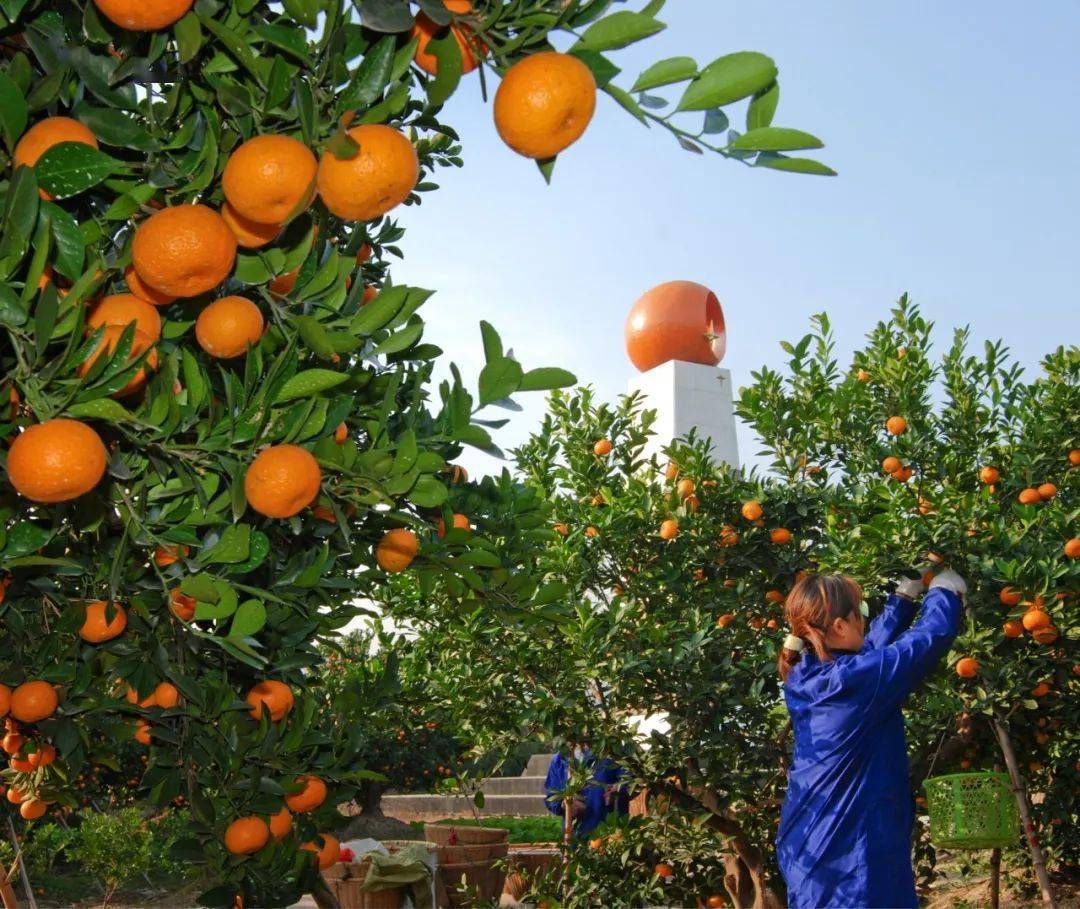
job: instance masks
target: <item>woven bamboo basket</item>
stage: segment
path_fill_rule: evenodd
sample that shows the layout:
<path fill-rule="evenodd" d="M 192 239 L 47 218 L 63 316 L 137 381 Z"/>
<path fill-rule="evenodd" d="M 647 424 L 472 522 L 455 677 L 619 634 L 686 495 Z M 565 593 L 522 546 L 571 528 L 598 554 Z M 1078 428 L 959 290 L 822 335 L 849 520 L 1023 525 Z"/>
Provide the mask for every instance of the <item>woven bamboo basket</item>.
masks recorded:
<path fill-rule="evenodd" d="M 521 901 L 529 889 L 557 871 L 560 865 L 561 853 L 559 846 L 552 844 L 521 844 L 511 848 L 507 862 L 507 875 L 502 892 L 516 901 Z"/>
<path fill-rule="evenodd" d="M 488 904 L 498 899 L 503 891 L 506 875 L 501 859 L 490 859 L 471 862 L 444 864 L 440 863 L 438 873 L 446 892 L 447 904 L 452 909 Z"/>
<path fill-rule="evenodd" d="M 323 873 L 324 878 L 337 899 L 341 909 L 400 909 L 404 904 L 406 888 L 397 887 L 378 891 L 365 891 L 360 889 L 367 875 L 370 859 L 366 856 L 355 862 L 336 864 Z M 401 841 L 389 840 L 382 843 L 392 853 L 399 851 L 402 846 L 414 844 L 418 841 Z M 434 843 L 423 842 L 429 853 L 433 853 L 438 849 Z"/>
<path fill-rule="evenodd" d="M 436 847 L 438 858 L 440 864 L 453 864 L 505 858 L 508 853 L 509 843 L 500 843 L 445 845 Z"/>
<path fill-rule="evenodd" d="M 509 830 L 502 828 L 487 828 L 476 826 L 441 824 L 425 824 L 425 839 L 440 846 L 451 845 L 475 845 L 508 842 Z"/>

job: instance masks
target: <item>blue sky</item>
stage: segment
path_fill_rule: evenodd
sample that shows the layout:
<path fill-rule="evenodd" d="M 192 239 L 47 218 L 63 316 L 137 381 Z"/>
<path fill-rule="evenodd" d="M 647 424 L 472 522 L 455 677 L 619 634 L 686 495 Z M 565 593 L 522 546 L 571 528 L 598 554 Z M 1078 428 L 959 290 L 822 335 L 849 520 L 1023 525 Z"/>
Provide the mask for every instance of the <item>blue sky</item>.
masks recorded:
<path fill-rule="evenodd" d="M 754 171 L 715 156 L 690 156 L 658 129 L 646 130 L 602 94 L 587 135 L 561 156 L 549 188 L 531 163 L 500 143 L 474 77 L 449 102 L 443 115 L 463 136 L 465 167 L 435 175 L 442 188 L 403 213 L 405 262 L 395 267 L 395 280 L 438 290 L 425 308 L 429 334 L 474 378 L 482 364 L 478 320 L 491 320 L 525 366 L 562 365 L 612 399 L 624 390 L 633 371 L 621 341 L 625 314 L 639 294 L 661 281 L 683 278 L 710 285 L 724 306 L 728 329 L 727 366 L 737 388 L 762 364 L 782 365 L 781 339 L 801 337 L 813 312 L 829 312 L 843 360 L 904 290 L 910 292 L 946 342 L 953 325 L 970 324 L 976 339 L 1004 337 L 1023 366 L 1035 368 L 1047 349 L 1080 340 L 1075 330 L 1080 208 L 1080 119 L 1073 110 L 1080 91 L 1080 4 L 1046 0 L 1023 7 L 1002 2 L 892 4 L 779 0 L 762 5 L 722 0 L 670 0 L 660 15 L 668 30 L 614 55 L 625 88 L 647 64 L 667 56 L 690 54 L 702 65 L 731 50 L 759 50 L 774 56 L 780 68 L 781 100 L 774 124 L 810 130 L 827 142 L 819 156 L 841 173 L 833 179 Z M 532 395 L 497 440 L 509 448 L 532 431 L 543 412 L 542 395 Z M 744 458 L 756 448 L 745 429 L 739 440 Z M 470 453 L 463 463 L 482 470 L 492 463 Z"/>

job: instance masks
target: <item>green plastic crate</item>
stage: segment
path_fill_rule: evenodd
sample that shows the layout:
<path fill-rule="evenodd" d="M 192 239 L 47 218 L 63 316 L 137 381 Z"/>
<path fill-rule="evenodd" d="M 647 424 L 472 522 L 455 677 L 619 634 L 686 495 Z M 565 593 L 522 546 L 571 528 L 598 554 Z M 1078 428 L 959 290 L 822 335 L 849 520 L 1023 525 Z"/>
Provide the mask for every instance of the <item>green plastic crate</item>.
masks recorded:
<path fill-rule="evenodd" d="M 1005 847 L 1015 843 L 1019 829 L 1019 819 L 1009 777 L 1006 773 L 975 772 L 946 775 L 927 779 L 923 783 L 927 798 L 931 840 L 936 847 L 958 849 L 987 849 Z"/>

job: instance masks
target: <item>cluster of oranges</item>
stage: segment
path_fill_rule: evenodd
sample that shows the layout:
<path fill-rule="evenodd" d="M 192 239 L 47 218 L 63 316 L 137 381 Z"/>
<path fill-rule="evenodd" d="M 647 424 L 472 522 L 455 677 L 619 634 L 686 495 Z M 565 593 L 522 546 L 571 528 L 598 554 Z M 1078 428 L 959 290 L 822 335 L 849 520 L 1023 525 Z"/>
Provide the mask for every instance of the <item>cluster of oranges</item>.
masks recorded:
<path fill-rule="evenodd" d="M 55 687 L 44 680 L 29 680 L 12 689 L 0 683 L 0 718 L 4 718 L 4 735 L 0 745 L 9 758 L 9 767 L 16 773 L 5 795 L 9 802 L 19 806 L 20 815 L 26 820 L 34 820 L 44 815 L 48 804 L 38 793 L 45 780 L 46 770 L 56 759 L 56 748 L 29 729 L 35 724 L 52 716 L 59 704 L 59 696 Z"/>

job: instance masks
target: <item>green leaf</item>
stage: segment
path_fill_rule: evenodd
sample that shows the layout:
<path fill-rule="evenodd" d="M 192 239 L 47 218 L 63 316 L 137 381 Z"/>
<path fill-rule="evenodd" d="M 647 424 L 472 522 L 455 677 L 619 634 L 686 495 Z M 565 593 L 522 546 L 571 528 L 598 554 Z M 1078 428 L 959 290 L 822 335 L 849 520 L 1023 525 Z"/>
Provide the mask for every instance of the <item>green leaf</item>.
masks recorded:
<path fill-rule="evenodd" d="M 705 110 L 737 101 L 764 89 L 774 82 L 778 71 L 774 61 L 767 56 L 756 52 L 743 51 L 727 55 L 712 62 L 690 83 L 679 102 L 677 110 Z"/>
<path fill-rule="evenodd" d="M 829 176 L 836 176 L 836 171 L 824 164 L 813 159 L 785 157 L 759 157 L 754 166 L 766 167 L 771 169 L 795 173 Z"/>
<path fill-rule="evenodd" d="M 640 122 L 644 125 L 649 126 L 648 121 L 642 109 L 629 93 L 613 84 L 610 84 L 604 87 L 604 91 Z M 549 160 L 554 162 L 554 158 Z"/>
<path fill-rule="evenodd" d="M 355 0 L 363 26 L 378 32 L 389 33 L 398 33 L 408 31 L 413 23 L 413 16 L 407 0 Z"/>
<path fill-rule="evenodd" d="M 770 126 L 778 104 L 780 91 L 778 82 L 773 82 L 770 86 L 756 93 L 748 106 L 746 120 L 746 129 L 750 131 Z"/>
<path fill-rule="evenodd" d="M 549 604 L 555 601 L 566 597 L 569 592 L 568 586 L 562 582 L 552 582 L 541 586 L 533 599 L 532 604 L 537 607 Z"/>
<path fill-rule="evenodd" d="M 200 562 L 207 565 L 217 563 L 237 563 L 245 561 L 248 557 L 250 549 L 251 526 L 246 524 L 235 524 L 226 527 L 217 543 L 208 550 L 200 555 Z"/>
<path fill-rule="evenodd" d="M 367 336 L 389 324 L 403 308 L 409 295 L 409 288 L 403 285 L 396 285 L 381 290 L 373 300 L 362 308 L 349 324 L 350 331 L 358 335 Z"/>
<path fill-rule="evenodd" d="M 26 324 L 27 314 L 14 290 L 6 284 L 0 284 L 0 324 L 16 328 Z"/>
<path fill-rule="evenodd" d="M 73 112 L 95 135 L 104 144 L 125 148 L 133 148 L 145 151 L 158 149 L 159 145 L 151 136 L 138 120 L 119 110 L 93 107 L 86 104 L 79 104 Z"/>
<path fill-rule="evenodd" d="M 664 24 L 648 16 L 630 11 L 619 11 L 600 19 L 588 27 L 582 36 L 580 45 L 592 50 L 608 50 L 621 48 L 649 37 L 666 28 Z"/>
<path fill-rule="evenodd" d="M 787 151 L 823 148 L 823 143 L 817 137 L 802 131 L 794 129 L 774 127 L 762 127 L 750 131 L 740 136 L 730 144 L 730 148 L 738 150 L 759 151 Z"/>
<path fill-rule="evenodd" d="M 52 537 L 53 533 L 27 521 L 19 521 L 8 533 L 6 542 L 0 554 L 0 559 L 6 560 L 21 557 L 37 551 L 44 547 Z"/>
<path fill-rule="evenodd" d="M 0 236 L 0 280 L 13 273 L 27 251 L 37 217 L 40 197 L 34 168 L 21 166 L 16 169 L 7 189 L 3 222 L 3 232 Z"/>
<path fill-rule="evenodd" d="M 576 384 L 577 380 L 575 375 L 561 368 L 543 367 L 530 370 L 524 374 L 517 390 L 522 392 L 529 391 L 544 391 L 567 387 Z"/>
<path fill-rule="evenodd" d="M 215 604 L 220 600 L 218 581 L 207 574 L 196 574 L 194 575 L 186 575 L 181 583 L 181 592 L 193 597 L 200 601 Z"/>
<path fill-rule="evenodd" d="M 367 356 L 374 357 L 402 352 L 417 342 L 421 336 L 425 327 L 423 322 L 418 320 L 408 325 L 401 330 L 392 334 L 374 348 Z"/>
<path fill-rule="evenodd" d="M 664 59 L 649 67 L 640 74 L 631 89 L 632 92 L 638 92 L 691 79 L 697 75 L 697 65 L 694 58 L 683 56 Z"/>
<path fill-rule="evenodd" d="M 297 398 L 311 396 L 338 386 L 349 379 L 349 374 L 326 369 L 314 368 L 296 374 L 286 381 L 277 394 L 275 401 L 280 402 L 291 400 Z"/>
<path fill-rule="evenodd" d="M 579 46 L 571 50 L 571 54 L 584 62 L 592 73 L 598 89 L 606 89 L 611 81 L 622 71 L 600 52 Z"/>
<path fill-rule="evenodd" d="M 265 607 L 261 601 L 255 599 L 251 599 L 240 603 L 233 617 L 229 632 L 229 637 L 249 637 L 258 633 L 266 625 L 267 615 Z"/>
<path fill-rule="evenodd" d="M 0 72 L 0 132 L 10 152 L 13 148 L 26 127 L 28 116 L 28 106 L 24 93 L 8 74 Z"/>
<path fill-rule="evenodd" d="M 64 412 L 67 416 L 85 419 L 96 419 L 114 423 L 131 422 L 135 420 L 132 414 L 117 401 L 107 397 L 68 405 Z"/>
<path fill-rule="evenodd" d="M 49 219 L 51 233 L 56 246 L 56 255 L 53 263 L 56 271 L 73 282 L 82 277 L 85 258 L 85 242 L 77 224 L 72 216 L 64 208 L 49 202 L 44 202 L 41 207 Z"/>
<path fill-rule="evenodd" d="M 479 398 L 481 407 L 509 396 L 518 390 L 523 376 L 522 369 L 518 362 L 508 357 L 503 357 L 488 362 L 482 370 L 479 379 Z"/>
<path fill-rule="evenodd" d="M 121 163 L 99 150 L 79 142 L 62 142 L 48 149 L 38 160 L 35 166 L 40 187 L 57 199 L 69 198 L 96 185 L 115 172 Z"/>
<path fill-rule="evenodd" d="M 198 17 L 195 13 L 189 12 L 180 19 L 174 26 L 174 33 L 177 40 L 180 63 L 187 63 L 196 56 L 202 44 L 203 38 L 202 32 Z"/>
<path fill-rule="evenodd" d="M 395 48 L 395 39 L 388 35 L 367 51 L 348 85 L 338 98 L 337 107 L 339 113 L 347 109 L 366 108 L 382 97 L 384 91 L 390 80 Z"/>
<path fill-rule="evenodd" d="M 542 176 L 547 184 L 550 185 L 555 165 L 557 160 L 557 156 L 552 156 L 545 159 L 537 159 L 536 164 Z"/>
<path fill-rule="evenodd" d="M 489 322 L 481 320 L 480 326 L 485 357 L 485 361 L 489 363 L 495 360 L 502 359 L 504 355 L 502 341 L 496 330 Z"/>
<path fill-rule="evenodd" d="M 435 77 L 426 81 L 425 86 L 429 104 L 433 107 L 441 106 L 455 91 L 461 79 L 463 63 L 462 53 L 455 33 L 448 29 L 445 34 L 434 38 L 428 43 L 428 52 L 435 56 L 437 64 Z"/>
<path fill-rule="evenodd" d="M 423 508 L 436 508 L 442 505 L 448 498 L 448 489 L 442 482 L 429 475 L 420 477 L 408 494 L 409 499 L 417 506 Z"/>

